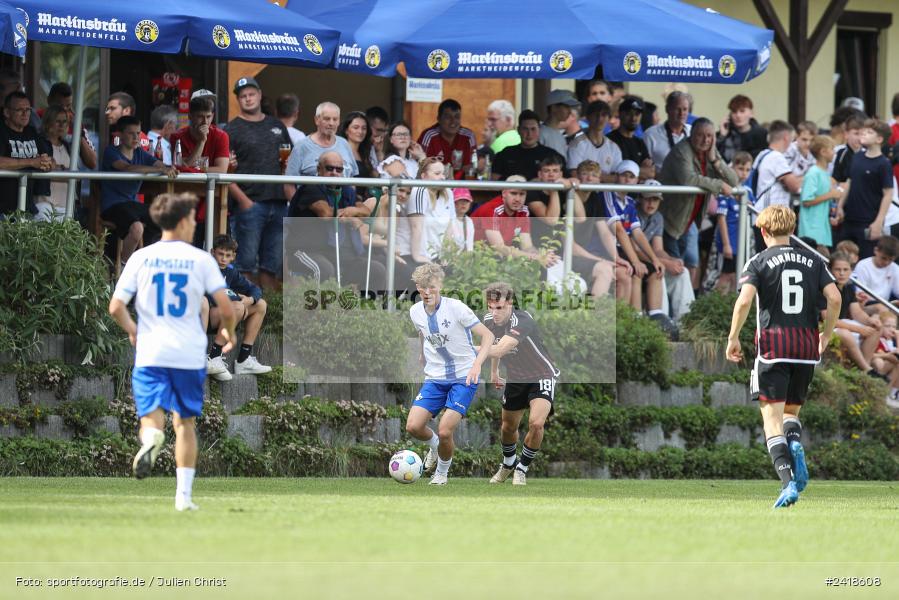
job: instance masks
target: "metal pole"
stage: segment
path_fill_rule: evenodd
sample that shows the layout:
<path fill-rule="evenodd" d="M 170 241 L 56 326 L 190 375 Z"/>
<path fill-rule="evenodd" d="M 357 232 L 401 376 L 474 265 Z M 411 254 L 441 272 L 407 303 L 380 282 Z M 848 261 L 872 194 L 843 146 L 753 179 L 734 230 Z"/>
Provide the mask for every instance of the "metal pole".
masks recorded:
<path fill-rule="evenodd" d="M 374 224 L 372 223 L 369 227 L 369 240 L 367 256 L 366 278 L 365 283 L 365 295 L 367 299 L 369 291 L 370 285 L 370 274 L 372 255 L 373 231 Z"/>
<path fill-rule="evenodd" d="M 18 204 L 17 209 L 20 211 L 25 211 L 27 207 L 27 190 L 28 178 L 27 174 L 24 174 L 19 177 L 18 195 L 17 200 Z"/>
<path fill-rule="evenodd" d="M 571 272 L 574 237 L 574 207 L 576 199 L 575 196 L 576 192 L 574 188 L 568 189 L 565 218 L 565 234 L 563 244 L 563 280 L 566 286 L 568 277 Z"/>
<path fill-rule="evenodd" d="M 738 230 L 737 261 L 735 267 L 738 276 L 742 271 L 747 259 L 747 250 L 750 237 L 752 234 L 748 214 L 748 195 L 741 187 L 733 191 L 739 201 L 739 219 Z"/>
<path fill-rule="evenodd" d="M 396 240 L 397 218 L 396 212 L 397 202 L 397 184 L 392 182 L 389 186 L 388 229 L 387 242 L 387 260 L 386 264 L 387 272 L 387 285 L 388 311 L 396 311 L 396 297 L 394 293 L 395 285 L 395 260 Z"/>
<path fill-rule="evenodd" d="M 206 206 L 205 240 L 203 245 L 207 251 L 211 251 L 213 242 L 214 230 L 214 211 L 215 201 L 216 179 L 215 175 L 211 175 L 207 173 Z"/>
<path fill-rule="evenodd" d="M 82 127 L 86 84 L 87 46 L 81 46 L 79 53 L 78 68 L 78 79 L 75 91 L 75 109 L 72 141 L 70 153 L 70 161 L 69 172 L 74 173 L 79 172 L 80 146 L 82 135 Z M 74 206 L 77 187 L 81 184 L 77 179 L 69 179 L 67 184 L 66 207 L 65 217 L 69 219 L 74 216 Z"/>

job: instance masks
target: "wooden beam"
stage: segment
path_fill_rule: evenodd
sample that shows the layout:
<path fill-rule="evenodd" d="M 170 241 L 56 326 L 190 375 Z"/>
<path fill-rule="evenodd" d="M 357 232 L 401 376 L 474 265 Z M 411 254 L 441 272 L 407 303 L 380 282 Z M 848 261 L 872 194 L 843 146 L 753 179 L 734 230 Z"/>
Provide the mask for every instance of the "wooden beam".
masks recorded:
<path fill-rule="evenodd" d="M 798 123 L 805 119 L 805 111 L 807 96 L 807 69 L 810 62 L 808 55 L 808 0 L 790 0 L 790 38 L 797 55 L 798 63 L 798 69 L 789 69 L 788 99 L 789 97 L 788 114 L 789 123 Z"/>
<path fill-rule="evenodd" d="M 782 24 L 770 0 L 752 0 L 766 27 L 774 31 L 775 42 L 789 69 L 799 70 L 800 66 L 797 50 L 794 46 Z"/>
<path fill-rule="evenodd" d="M 815 59 L 827 37 L 843 14 L 847 5 L 850 0 L 830 0 L 830 1 L 809 40 L 808 54 L 807 57 L 809 65 Z"/>

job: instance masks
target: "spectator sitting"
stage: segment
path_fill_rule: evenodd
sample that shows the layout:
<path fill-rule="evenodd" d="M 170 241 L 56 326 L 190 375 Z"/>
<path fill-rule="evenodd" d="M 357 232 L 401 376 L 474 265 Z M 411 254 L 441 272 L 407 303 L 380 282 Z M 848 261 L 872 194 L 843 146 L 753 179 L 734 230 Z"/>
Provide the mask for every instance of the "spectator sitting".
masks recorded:
<path fill-rule="evenodd" d="M 897 351 L 897 316 L 893 311 L 885 310 L 880 313 L 881 326 L 876 351 L 873 356 L 872 363 L 874 371 L 888 380 L 891 389 L 885 401 L 888 406 L 895 409 L 899 408 L 899 355 Z"/>
<path fill-rule="evenodd" d="M 609 105 L 602 101 L 594 101 L 587 106 L 586 111 L 588 126 L 583 135 L 575 137 L 569 145 L 567 155 L 567 161 L 569 172 L 573 175 L 581 162 L 585 160 L 591 160 L 599 164 L 602 172 L 601 183 L 614 183 L 617 179 L 614 170 L 623 158 L 619 147 L 605 136 L 603 132 L 609 120 L 610 114 Z"/>
<path fill-rule="evenodd" d="M 340 107 L 331 102 L 323 102 L 317 106 L 314 119 L 316 131 L 302 140 L 300 144 L 293 149 L 288 160 L 285 174 L 314 176 L 318 172 L 320 156 L 326 152 L 335 152 L 343 159 L 344 167 L 343 177 L 355 177 L 359 175 L 357 164 L 351 148 L 346 139 L 337 135 L 340 122 Z M 285 197 L 292 198 L 297 187 L 291 184 L 285 184 Z"/>
<path fill-rule="evenodd" d="M 526 198 L 526 205 L 531 218 L 531 229 L 532 239 L 539 246 L 545 246 L 547 240 L 556 238 L 557 225 L 560 217 L 562 204 L 558 190 L 528 190 Z M 544 183 L 562 183 L 567 191 L 577 184 L 577 180 L 563 178 L 564 159 L 553 151 L 539 163 L 539 169 L 537 175 L 537 181 Z M 533 129 L 529 134 L 534 135 Z"/>
<path fill-rule="evenodd" d="M 835 252 L 840 252 L 844 254 L 849 258 L 850 265 L 853 270 L 859 261 L 859 250 L 857 244 L 856 244 L 850 240 L 843 240 L 834 247 Z"/>
<path fill-rule="evenodd" d="M 275 103 L 275 113 L 278 118 L 286 128 L 292 144 L 295 149 L 306 137 L 303 132 L 294 127 L 299 116 L 300 108 L 300 100 L 295 94 L 287 93 L 278 97 Z"/>
<path fill-rule="evenodd" d="M 534 111 L 524 110 L 519 116 L 518 130 L 521 140 L 520 144 L 508 147 L 497 154 L 493 162 L 492 173 L 492 178 L 496 180 L 504 179 L 512 175 L 522 175 L 529 181 L 537 178 L 539 165 L 550 156 L 557 157 L 558 163 L 564 168 L 564 157 L 553 149 L 538 142 L 540 136 L 541 128 L 538 115 Z"/>
<path fill-rule="evenodd" d="M 546 97 L 547 117 L 545 122 L 539 125 L 539 144 L 549 148 L 564 156 L 567 151 L 567 143 L 561 130 L 565 128 L 564 124 L 571 119 L 572 110 L 581 106 L 572 93 L 566 90 L 553 90 Z M 519 117 L 519 133 L 521 133 L 521 117 Z"/>
<path fill-rule="evenodd" d="M 121 180 L 101 180 L 101 217 L 115 225 L 116 232 L 123 241 L 121 259 L 125 263 L 143 238 L 145 245 L 157 241 L 161 235 L 159 228 L 151 219 L 146 205 L 138 201 L 137 196 L 141 186 L 141 181 Z M 138 118 L 130 116 L 124 116 L 117 120 L 121 145 L 106 147 L 101 166 L 101 171 L 116 171 L 145 174 L 157 173 L 166 175 L 171 178 L 177 177 L 178 171 L 172 167 L 168 166 L 140 148 L 141 124 Z"/>
<path fill-rule="evenodd" d="M 485 143 L 489 143 L 490 148 L 496 155 L 507 147 L 521 144 L 521 139 L 515 128 L 515 114 L 513 105 L 508 100 L 495 100 L 488 105 L 485 129 Z"/>
<path fill-rule="evenodd" d="M 137 112 L 136 103 L 134 99 L 129 93 L 119 91 L 110 95 L 106 107 L 105 112 L 111 138 L 111 144 L 115 146 L 121 143 L 119 136 L 120 127 L 118 122 L 121 117 L 126 116 L 130 116 L 135 117 Z M 140 148 L 147 152 L 152 154 L 153 150 L 150 146 L 150 139 L 145 133 L 140 132 Z"/>
<path fill-rule="evenodd" d="M 652 161 L 657 171 L 661 170 L 664 160 L 675 144 L 690 136 L 690 125 L 686 122 L 692 109 L 693 98 L 689 94 L 673 90 L 666 98 L 665 108 L 667 115 L 667 120 L 646 130 L 643 139 L 649 152 Z"/>
<path fill-rule="evenodd" d="M 816 160 L 810 151 L 810 146 L 814 137 L 818 135 L 818 126 L 812 121 L 802 121 L 797 125 L 796 130 L 797 134 L 795 140 L 784 153 L 787 160 L 793 168 L 793 174 L 800 178 L 804 176 L 809 169 L 816 163 Z"/>
<path fill-rule="evenodd" d="M 641 137 L 635 135 L 636 131 L 640 124 L 644 108 L 642 100 L 636 96 L 625 96 L 619 106 L 619 127 L 608 134 L 608 139 L 615 143 L 621 151 L 622 159 L 635 162 L 640 168 L 639 181 L 655 178 L 655 169 L 646 144 Z"/>
<path fill-rule="evenodd" d="M 149 152 L 169 166 L 173 165 L 173 148 L 169 141 L 170 137 L 178 130 L 178 112 L 172 105 L 160 105 L 151 112 L 150 119 L 150 130 L 147 134 L 149 141 Z M 156 152 L 157 146 L 160 146 L 160 152 Z"/>
<path fill-rule="evenodd" d="M 817 162 L 811 167 L 804 176 L 800 198 L 801 202 L 800 210 L 798 236 L 813 238 L 816 243 L 828 246 L 832 246 L 832 232 L 831 213 L 836 213 L 831 209 L 841 197 L 841 193 L 832 184 L 827 168 L 834 155 L 834 144 L 832 139 L 826 136 L 817 136 L 811 141 L 810 152 Z"/>
<path fill-rule="evenodd" d="M 843 217 L 842 238 L 852 240 L 859 245 L 861 258 L 870 257 L 874 242 L 884 234 L 884 224 L 892 199 L 894 183 L 891 162 L 882 154 L 882 146 L 889 137 L 890 129 L 884 122 L 874 119 L 865 122 L 861 132 L 860 141 L 865 150 L 864 154 L 858 152 L 852 156 L 849 171 L 848 191 L 840 199 L 837 215 Z"/>
<path fill-rule="evenodd" d="M 231 300 L 237 324 L 245 320 L 245 326 L 238 356 L 234 368 L 235 374 L 265 374 L 273 369 L 269 366 L 260 364 L 253 354 L 253 346 L 262 326 L 268 306 L 262 296 L 262 290 L 243 276 L 233 265 L 237 250 L 237 243 L 227 235 L 219 235 L 213 242 L 212 254 L 218 264 L 226 283 L 228 296 Z M 210 350 L 207 362 L 207 373 L 214 378 L 221 380 L 231 380 L 230 373 L 222 355 L 222 348 L 227 340 L 217 333 Z M 220 324 L 219 310 L 212 298 L 207 296 L 209 304 L 209 324 L 218 332 Z"/>
<path fill-rule="evenodd" d="M 404 166 L 404 178 L 413 179 L 418 177 L 419 162 L 426 157 L 421 145 L 412 141 L 410 127 L 404 122 L 400 121 L 389 126 L 384 139 L 384 153 L 386 158 L 376 167 L 382 177 L 399 176 L 391 173 L 387 168 L 390 163 L 395 161 L 394 156 L 400 157 Z"/>
<path fill-rule="evenodd" d="M 740 204 L 737 199 L 729 195 L 718 195 L 716 210 L 717 227 L 715 238 L 715 242 L 718 255 L 718 268 L 720 275 L 716 288 L 723 292 L 730 292 L 736 290 L 735 259 L 738 251 L 739 237 L 739 214 Z M 741 184 L 745 185 L 752 168 L 752 156 L 747 152 L 741 151 L 736 154 L 731 166 Z M 746 191 L 749 195 L 747 202 L 750 206 L 755 204 L 755 199 L 750 189 Z"/>
<path fill-rule="evenodd" d="M 768 146 L 767 131 L 757 123 L 753 116 L 753 104 L 751 99 L 744 95 L 735 95 L 728 104 L 729 115 L 721 124 L 717 140 L 717 146 L 718 152 L 726 162 L 730 162 L 738 151 L 745 151 L 750 153 L 754 158 Z"/>
<path fill-rule="evenodd" d="M 463 179 L 465 170 L 472 160 L 472 155 L 477 147 L 475 136 L 471 130 L 461 125 L 462 115 L 462 106 L 454 99 L 445 99 L 438 107 L 437 123 L 421 133 L 417 144 L 423 151 L 424 155 L 418 158 L 418 149 L 414 150 L 416 160 L 420 160 L 425 156 L 438 158 L 445 164 L 451 164 L 454 179 Z M 409 174 L 413 177 L 417 176 L 413 173 Z"/>
<path fill-rule="evenodd" d="M 396 201 L 397 217 L 395 251 L 395 280 L 398 284 L 397 292 L 405 292 L 411 283 L 412 268 L 410 227 L 406 214 L 407 203 L 412 191 L 412 187 L 396 186 Z M 364 220 L 359 232 L 364 245 L 372 244 L 373 256 L 386 267 L 387 263 L 387 244 L 389 201 L 389 189 L 385 186 L 381 191 L 380 197 L 370 197 L 364 203 L 372 211 L 372 217 Z"/>
<path fill-rule="evenodd" d="M 206 157 L 208 164 L 206 172 L 227 173 L 229 164 L 229 152 L 230 140 L 227 133 L 214 125 L 215 109 L 214 100 L 208 96 L 199 96 L 191 100 L 189 104 L 188 125 L 182 128 L 171 136 L 172 145 L 180 142 L 182 150 L 183 161 L 185 165 L 197 165 L 201 157 Z"/>
<path fill-rule="evenodd" d="M 637 204 L 641 228 L 653 251 L 664 267 L 663 288 L 670 288 L 673 292 L 670 296 L 670 304 L 674 309 L 673 314 L 678 318 L 687 312 L 694 298 L 692 286 L 688 272 L 680 261 L 672 258 L 664 252 L 663 241 L 664 222 L 658 211 L 659 206 L 663 199 L 663 194 L 652 190 L 640 194 Z M 656 312 L 650 311 L 650 318 L 657 321 L 662 329 L 674 340 L 678 340 L 678 330 L 676 325 L 669 317 L 665 305 L 665 289 L 660 293 L 661 309 Z M 651 293 L 653 278 L 646 280 L 647 294 L 647 303 L 652 305 Z M 660 186 L 659 181 L 647 180 L 645 184 L 651 186 Z M 668 285 L 669 280 L 672 285 Z"/>
<path fill-rule="evenodd" d="M 890 301 L 899 297 L 899 266 L 894 262 L 899 255 L 899 239 L 889 236 L 883 236 L 876 243 L 873 256 L 860 260 L 854 268 L 852 278 L 856 281 L 870 290 L 877 296 L 886 301 Z M 879 312 L 876 300 L 870 299 L 864 306 L 867 313 L 872 314 Z"/>
<path fill-rule="evenodd" d="M 456 214 L 451 190 L 447 188 L 433 188 L 415 187 L 406 208 L 406 214 L 409 221 L 413 262 L 418 263 L 431 262 L 438 258 L 446 240 L 450 237 L 450 228 Z M 427 157 L 420 162 L 417 179 L 433 181 L 441 181 L 446 179 L 445 165 L 436 157 Z"/>
<path fill-rule="evenodd" d="M 842 297 L 841 311 L 834 332 L 848 356 L 863 372 L 871 373 L 871 365 L 869 361 L 876 349 L 881 323 L 878 316 L 867 314 L 862 308 L 857 298 L 856 286 L 850 279 L 852 271 L 848 256 L 840 252 L 835 252 L 831 257 L 829 266 Z"/>
<path fill-rule="evenodd" d="M 452 223 L 451 235 L 456 245 L 460 250 L 469 251 L 473 251 L 474 241 L 474 223 L 471 218 L 467 214 L 470 209 L 472 202 L 471 191 L 467 188 L 454 188 L 453 193 L 456 216 Z"/>

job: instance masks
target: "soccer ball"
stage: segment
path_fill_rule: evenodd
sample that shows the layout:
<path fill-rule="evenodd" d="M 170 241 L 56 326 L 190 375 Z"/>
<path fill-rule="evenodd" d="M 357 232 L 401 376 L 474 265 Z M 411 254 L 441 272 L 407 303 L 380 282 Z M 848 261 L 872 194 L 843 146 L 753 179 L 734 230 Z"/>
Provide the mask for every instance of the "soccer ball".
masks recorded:
<path fill-rule="evenodd" d="M 423 462 L 420 456 L 415 452 L 408 450 L 401 450 L 393 455 L 390 460 L 388 466 L 388 471 L 392 478 L 400 483 L 407 484 L 414 483 L 419 479 L 423 472 Z"/>

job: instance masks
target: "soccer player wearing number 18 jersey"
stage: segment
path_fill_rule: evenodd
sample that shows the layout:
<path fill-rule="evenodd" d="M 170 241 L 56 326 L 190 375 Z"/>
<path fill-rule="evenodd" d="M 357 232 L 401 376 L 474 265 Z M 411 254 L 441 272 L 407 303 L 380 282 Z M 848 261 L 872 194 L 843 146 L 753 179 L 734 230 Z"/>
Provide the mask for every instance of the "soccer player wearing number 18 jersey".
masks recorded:
<path fill-rule="evenodd" d="M 840 312 L 841 294 L 823 260 L 816 254 L 803 248 L 790 248 L 789 237 L 795 229 L 795 215 L 787 206 L 770 206 L 761 212 L 756 222 L 768 247 L 748 261 L 739 280 L 740 294 L 735 305 L 725 358 L 734 362 L 742 360 L 739 334 L 755 298 L 757 311 L 756 358 L 750 381 L 751 397 L 759 402 L 768 450 L 783 487 L 774 508 L 790 506 L 798 500 L 808 481 L 808 472 L 801 440 L 801 425 L 798 416 L 820 357 L 827 345 Z M 823 292 L 827 305 L 823 328 L 818 330 L 818 298 Z"/>
<path fill-rule="evenodd" d="M 195 218 L 196 196 L 189 194 L 160 194 L 150 207 L 150 217 L 163 229 L 162 240 L 132 254 L 123 270 L 110 303 L 109 312 L 127 334 L 136 349 L 132 388 L 140 424 L 141 447 L 133 461 L 134 475 L 139 479 L 146 477 L 164 444 L 165 412 L 172 413 L 176 438 L 175 449 L 177 484 L 175 507 L 178 511 L 197 509 L 192 500 L 192 485 L 197 456 L 195 420 L 203 408 L 207 339 L 200 320 L 200 309 L 205 294 L 211 294 L 221 311 L 221 333 L 227 341 L 222 351 L 227 352 L 233 344 L 235 320 L 224 279 L 212 255 L 191 245 L 196 224 Z M 134 298 L 138 320 L 136 324 L 126 308 Z"/>

